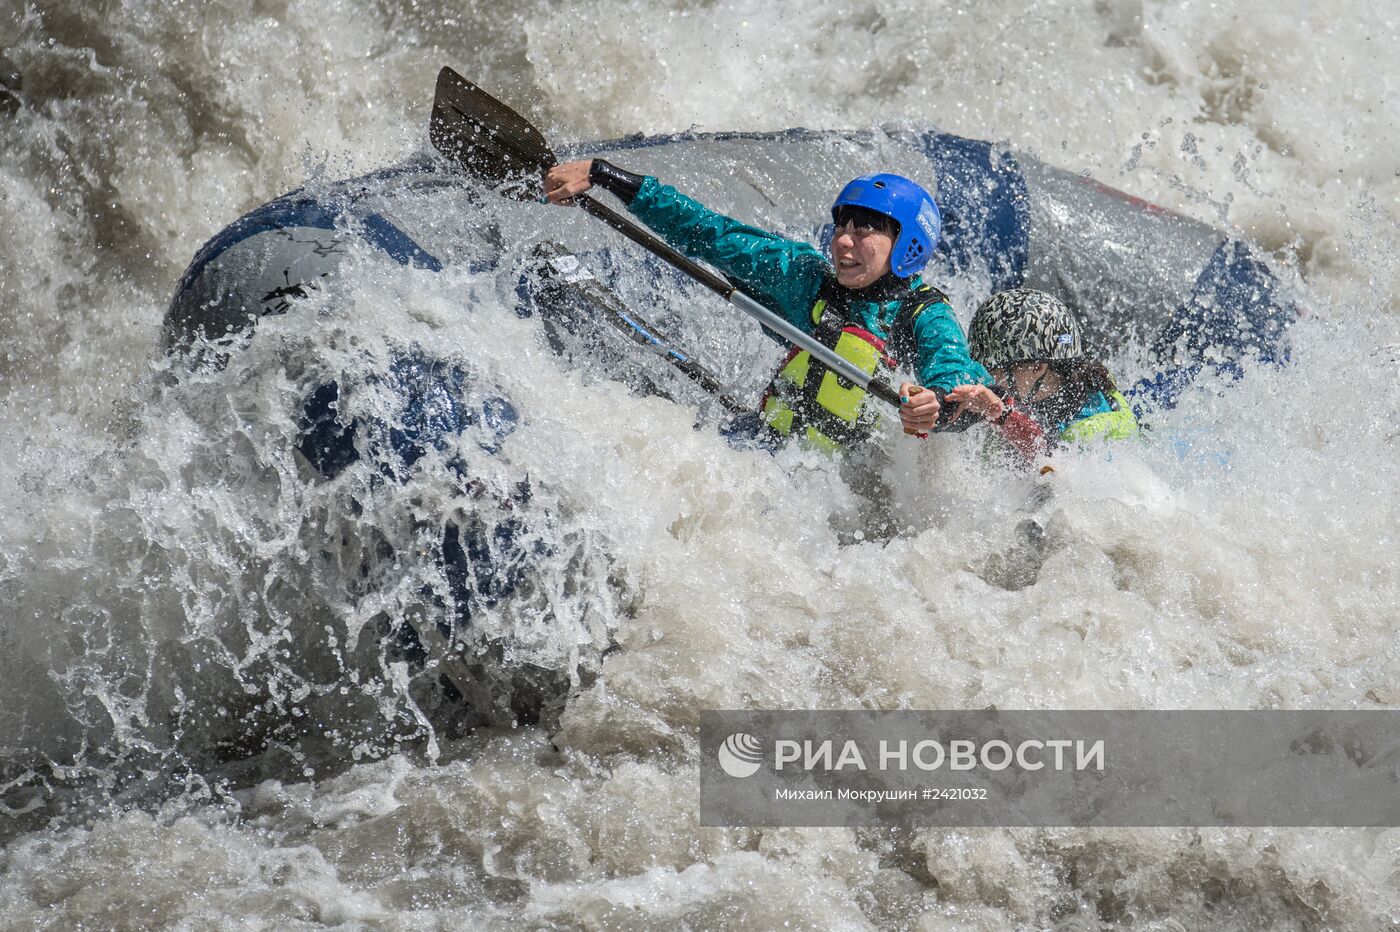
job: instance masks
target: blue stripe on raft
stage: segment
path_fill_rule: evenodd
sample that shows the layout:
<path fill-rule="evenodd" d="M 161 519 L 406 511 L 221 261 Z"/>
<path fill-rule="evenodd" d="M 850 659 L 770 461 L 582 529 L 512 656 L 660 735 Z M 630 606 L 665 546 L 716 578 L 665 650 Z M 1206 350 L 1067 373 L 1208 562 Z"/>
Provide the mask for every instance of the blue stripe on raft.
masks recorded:
<path fill-rule="evenodd" d="M 337 183 L 331 192 L 319 199 L 307 196 L 299 189 L 261 206 L 240 218 L 218 233 L 201 247 L 182 277 L 176 291 L 177 298 L 203 271 L 206 265 L 231 247 L 258 234 L 278 229 L 299 227 L 330 230 L 335 228 L 345 210 L 356 198 L 374 192 L 376 184 L 402 176 L 422 172 L 430 163 L 410 162 L 401 165 Z M 377 227 L 376 221 L 388 229 L 373 229 L 364 238 L 373 245 L 382 249 L 402 264 L 413 264 L 439 272 L 443 264 L 378 215 L 371 215 L 366 221 L 366 227 Z M 427 178 L 420 188 L 462 188 L 461 180 L 450 175 Z"/>
<path fill-rule="evenodd" d="M 387 254 L 401 265 L 409 265 L 435 272 L 442 272 L 442 262 L 424 250 L 405 233 L 379 214 L 370 214 L 362 218 L 361 236 L 369 243 Z"/>
<path fill-rule="evenodd" d="M 1191 296 L 1173 315 L 1151 346 L 1160 361 L 1169 364 L 1206 359 L 1233 361 L 1250 355 L 1282 363 L 1288 355 L 1287 329 L 1299 314 L 1295 304 L 1283 296 L 1278 280 L 1244 242 L 1229 240 L 1221 243 L 1193 287 Z"/>
<path fill-rule="evenodd" d="M 1025 181 L 1013 156 L 987 142 L 940 133 L 928 133 L 923 138 L 924 155 L 934 164 L 939 180 L 937 199 L 943 218 L 943 231 L 935 254 L 954 274 L 975 266 L 985 267 L 991 275 L 993 292 L 1022 285 L 1029 254 L 1030 207 Z"/>
<path fill-rule="evenodd" d="M 1276 277 L 1244 242 L 1229 240 L 1222 242 L 1198 277 L 1188 300 L 1174 313 L 1153 342 L 1151 349 L 1163 370 L 1140 381 L 1127 392 L 1135 408 L 1173 409 L 1182 394 L 1203 372 L 1210 372 L 1220 379 L 1239 380 L 1245 373 L 1239 362 L 1248 357 L 1279 364 L 1286 362 L 1290 352 L 1286 331 L 1299 315 L 1296 305 L 1281 294 L 1282 289 Z"/>
<path fill-rule="evenodd" d="M 240 218 L 208 241 L 199 251 L 181 279 L 176 291 L 176 302 L 190 283 L 197 279 L 207 265 L 229 248 L 258 234 L 278 229 L 298 227 L 330 230 L 334 228 L 341 211 L 328 208 L 319 201 L 291 194 L 265 204 Z"/>

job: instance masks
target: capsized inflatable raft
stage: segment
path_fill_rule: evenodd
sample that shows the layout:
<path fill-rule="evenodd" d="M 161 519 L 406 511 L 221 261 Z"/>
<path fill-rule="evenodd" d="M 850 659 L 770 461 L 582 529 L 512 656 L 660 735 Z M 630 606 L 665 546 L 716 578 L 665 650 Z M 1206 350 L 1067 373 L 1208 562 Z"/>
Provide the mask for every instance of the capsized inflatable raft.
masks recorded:
<path fill-rule="evenodd" d="M 881 169 L 906 174 L 935 191 L 944 217 L 943 234 L 925 277 L 954 294 L 990 292 L 1025 285 L 1054 293 L 1079 312 L 1089 343 L 1101 349 L 1131 342 L 1142 347 L 1171 378 L 1155 380 L 1157 388 L 1206 359 L 1217 365 L 1252 355 L 1276 359 L 1286 355 L 1286 329 L 1297 313 L 1279 280 L 1249 244 L 1211 227 L 991 143 L 941 133 L 900 129 L 863 133 L 814 132 L 684 134 L 588 144 L 565 155 L 601 155 L 633 171 L 651 173 L 725 212 L 791 236 L 822 241 L 831 197 L 852 175 Z M 206 243 L 180 280 L 164 323 L 171 350 L 234 352 L 262 318 L 296 311 L 296 299 L 323 285 L 354 250 L 369 251 L 392 263 L 434 271 L 462 265 L 477 272 L 520 278 L 518 259 L 546 217 L 551 238 L 586 264 L 609 266 L 606 254 L 631 248 L 609 230 L 571 212 L 541 205 L 509 203 L 436 158 L 424 157 L 364 177 L 298 190 L 252 210 Z M 309 387 L 300 412 L 298 449 L 316 473 L 330 481 L 358 459 L 372 459 L 391 479 L 456 436 L 468 434 L 485 455 L 499 449 L 516 425 L 519 414 L 503 392 L 468 390 L 470 361 L 440 359 L 420 347 L 405 347 L 380 378 L 402 402 L 392 429 L 347 418 L 339 379 Z M 449 580 L 491 579 L 488 549 L 470 544 L 449 521 L 437 558 Z M 526 275 L 518 286 L 522 316 L 537 309 L 542 293 Z M 488 595 L 507 600 L 521 571 L 517 564 Z M 477 529 L 477 537 L 508 541 L 511 529 Z M 729 314 L 716 302 L 687 312 Z M 649 267 L 655 276 L 675 275 L 655 262 Z"/>

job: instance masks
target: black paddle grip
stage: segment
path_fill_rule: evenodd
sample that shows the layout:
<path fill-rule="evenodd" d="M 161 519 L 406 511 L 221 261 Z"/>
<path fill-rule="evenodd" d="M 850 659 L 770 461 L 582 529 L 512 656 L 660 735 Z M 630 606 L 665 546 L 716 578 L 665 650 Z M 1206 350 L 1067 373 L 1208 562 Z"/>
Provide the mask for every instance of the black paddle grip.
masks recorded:
<path fill-rule="evenodd" d="M 901 398 L 898 390 L 877 376 L 871 378 L 867 388 L 870 393 L 881 400 L 897 408 L 901 407 Z"/>

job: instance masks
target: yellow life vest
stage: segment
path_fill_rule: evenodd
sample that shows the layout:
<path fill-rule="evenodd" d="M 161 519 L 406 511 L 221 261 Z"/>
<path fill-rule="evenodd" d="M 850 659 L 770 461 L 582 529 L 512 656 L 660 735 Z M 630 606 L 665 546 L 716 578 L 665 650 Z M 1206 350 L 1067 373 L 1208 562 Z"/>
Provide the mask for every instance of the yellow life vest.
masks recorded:
<path fill-rule="evenodd" d="M 1097 437 L 1106 440 L 1128 439 L 1139 435 L 1138 423 L 1125 397 L 1119 391 L 1112 391 L 1107 397 L 1113 410 L 1096 414 L 1070 423 L 1060 433 L 1060 439 L 1070 442 L 1081 442 Z"/>
<path fill-rule="evenodd" d="M 1096 414 L 1071 422 L 1056 434 L 1049 435 L 1062 442 L 1078 443 L 1098 438 L 1105 441 L 1130 439 L 1140 436 L 1140 428 L 1127 400 L 1121 393 L 1116 390 L 1105 394 L 1112 410 Z M 1019 461 L 1013 445 L 1004 437 L 994 431 L 987 435 L 982 452 L 983 460 L 989 464 Z M 1054 471 L 1052 467 L 1046 466 L 1041 469 L 1042 474 Z"/>
<path fill-rule="evenodd" d="M 865 407 L 867 391 L 813 360 L 809 352 L 794 348 L 782 362 L 763 397 L 762 412 L 767 425 L 782 436 L 797 436 L 816 448 L 828 453 L 868 437 L 878 422 L 878 415 Z M 886 352 L 886 341 L 861 327 L 826 317 L 828 288 L 823 288 L 811 310 L 814 337 L 865 373 L 872 374 L 882 366 L 893 370 L 897 361 Z M 903 309 L 896 313 L 897 323 L 910 327 L 921 311 L 947 298 L 931 286 L 922 285 L 908 293 L 917 302 L 905 321 L 897 320 Z"/>

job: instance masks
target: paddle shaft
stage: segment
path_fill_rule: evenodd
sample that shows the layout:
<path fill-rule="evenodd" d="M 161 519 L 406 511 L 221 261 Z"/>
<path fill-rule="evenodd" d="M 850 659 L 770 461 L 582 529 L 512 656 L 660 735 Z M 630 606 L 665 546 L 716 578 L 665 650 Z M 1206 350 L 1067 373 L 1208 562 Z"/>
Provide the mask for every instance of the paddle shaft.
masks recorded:
<path fill-rule="evenodd" d="M 834 372 L 896 408 L 901 406 L 899 392 L 882 379 L 861 370 L 826 346 L 741 291 L 726 278 L 704 267 L 675 250 L 657 237 L 605 205 L 584 193 L 571 199 L 586 211 L 727 300 L 794 345 L 806 351 Z"/>

